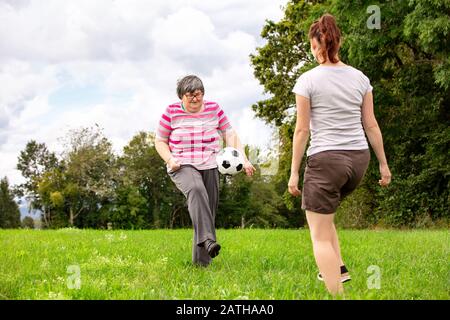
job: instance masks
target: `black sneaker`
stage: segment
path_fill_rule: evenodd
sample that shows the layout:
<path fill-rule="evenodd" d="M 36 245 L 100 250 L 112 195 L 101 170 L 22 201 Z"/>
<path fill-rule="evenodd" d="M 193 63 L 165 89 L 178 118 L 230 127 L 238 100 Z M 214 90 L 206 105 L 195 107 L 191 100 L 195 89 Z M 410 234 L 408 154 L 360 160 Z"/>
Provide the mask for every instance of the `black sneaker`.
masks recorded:
<path fill-rule="evenodd" d="M 341 265 L 341 283 L 344 283 L 350 281 L 351 279 L 350 275 L 348 274 L 344 276 L 342 274 L 348 273 L 348 271 L 344 264 L 342 267 Z M 324 281 L 321 274 L 319 273 L 317 277 L 319 281 Z"/>
<path fill-rule="evenodd" d="M 211 258 L 215 258 L 218 255 L 221 248 L 220 244 L 217 243 L 217 242 L 210 240 L 205 243 L 205 246 L 209 255 Z"/>

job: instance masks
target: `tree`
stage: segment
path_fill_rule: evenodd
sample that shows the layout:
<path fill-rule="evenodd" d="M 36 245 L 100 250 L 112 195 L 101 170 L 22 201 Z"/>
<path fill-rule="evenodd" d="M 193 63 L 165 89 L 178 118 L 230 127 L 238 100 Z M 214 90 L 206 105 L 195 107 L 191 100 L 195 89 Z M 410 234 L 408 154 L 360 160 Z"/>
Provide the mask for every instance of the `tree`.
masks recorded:
<path fill-rule="evenodd" d="M 64 151 L 59 165 L 48 169 L 36 178 L 37 192 L 47 227 L 63 227 L 67 226 L 88 227 L 95 227 L 106 226 L 106 222 L 103 218 L 102 211 L 111 204 L 114 194 L 114 186 L 116 179 L 116 160 L 112 150 L 112 145 L 102 133 L 100 128 L 97 126 L 92 128 L 82 128 L 71 131 L 65 139 Z"/>
<path fill-rule="evenodd" d="M 148 205 L 146 198 L 141 195 L 138 188 L 130 184 L 131 185 L 120 185 L 115 192 L 115 198 L 107 213 L 107 219 L 115 228 L 124 229 L 142 229 L 149 228 L 152 226 L 149 222 L 149 217 L 147 209 Z"/>
<path fill-rule="evenodd" d="M 69 216 L 71 201 L 77 196 L 74 192 L 74 187 L 68 180 L 66 173 L 65 164 L 62 160 L 59 168 L 52 169 L 44 173 L 38 183 L 38 193 L 41 200 L 43 211 L 42 215 L 43 219 L 42 220 L 46 223 L 45 227 L 57 228 L 60 227 L 66 227 L 70 225 Z"/>
<path fill-rule="evenodd" d="M 288 222 L 289 226 L 302 226 L 305 220 L 297 214 L 300 203 L 298 198 L 294 198 L 287 192 L 287 183 L 289 179 L 292 148 L 292 140 L 296 117 L 295 98 L 291 91 L 300 74 L 312 68 L 314 59 L 309 51 L 309 41 L 304 41 L 307 37 L 308 26 L 312 21 L 313 13 L 316 7 L 311 2 L 299 1 L 291 1 L 286 5 L 284 18 L 278 24 L 268 20 L 260 35 L 267 40 L 266 45 L 257 49 L 257 53 L 250 56 L 255 76 L 264 87 L 266 93 L 270 93 L 272 97 L 258 102 L 252 107 L 258 117 L 277 128 L 279 140 L 279 168 L 272 178 L 272 182 L 278 195 L 283 199 L 284 205 L 278 209 Z M 304 166 L 305 161 L 301 161 Z"/>
<path fill-rule="evenodd" d="M 20 212 L 17 204 L 14 200 L 13 196 L 9 188 L 9 184 L 6 177 L 0 181 L 0 228 L 16 228 L 20 227 Z"/>
<path fill-rule="evenodd" d="M 30 140 L 27 144 L 24 150 L 19 153 L 17 168 L 25 179 L 25 183 L 18 186 L 16 192 L 19 197 L 25 197 L 29 205 L 29 210 L 40 210 L 44 212 L 43 217 L 45 221 L 46 216 L 45 209 L 42 205 L 38 190 L 38 183 L 44 173 L 53 168 L 57 168 L 59 164 L 55 154 L 49 151 L 45 143 L 38 143 L 34 140 Z"/>
<path fill-rule="evenodd" d="M 34 219 L 32 217 L 28 216 L 26 216 L 22 221 L 22 228 L 33 229 L 34 229 L 35 225 L 34 227 Z"/>
<path fill-rule="evenodd" d="M 291 91 L 298 76 L 316 65 L 309 52 L 308 29 L 312 22 L 327 12 L 335 16 L 344 36 L 340 56 L 343 61 L 363 71 L 371 80 L 374 90 L 375 112 L 383 134 L 386 152 L 393 176 L 393 181 L 388 189 L 384 190 L 378 187 L 377 182 L 379 173 L 376 158 L 372 159 L 363 187 L 372 198 L 367 201 L 372 207 L 365 215 L 375 223 L 380 222 L 395 226 L 406 225 L 420 225 L 423 220 L 449 219 L 450 164 L 448 160 L 450 147 L 450 97 L 450 51 L 449 39 L 450 21 L 450 5 L 448 1 L 391 1 L 379 4 L 381 15 L 381 29 L 369 29 L 366 24 L 370 16 L 367 10 L 372 3 L 368 1 L 353 1 L 335 0 L 331 1 L 291 1 L 286 5 L 284 18 L 278 23 L 267 21 L 261 34 L 268 42 L 251 57 L 257 78 L 271 97 L 254 105 L 253 108 L 259 117 L 270 123 L 274 122 L 280 132 L 281 144 L 279 181 L 287 182 L 289 177 L 292 135 L 295 124 L 295 111 L 294 96 Z M 287 206 L 298 206 L 290 197 L 284 196 Z"/>
<path fill-rule="evenodd" d="M 122 195 L 117 199 L 121 199 L 121 207 L 124 211 L 127 206 L 122 205 L 124 200 L 129 203 L 131 201 L 141 203 L 138 211 L 136 206 L 127 207 L 128 213 L 130 208 L 135 208 L 135 215 L 141 216 L 147 226 L 156 227 L 176 227 L 179 220 L 179 226 L 185 226 L 185 219 L 180 219 L 180 215 L 187 215 L 187 211 L 185 207 L 185 201 L 167 174 L 164 163 L 158 154 L 154 146 L 154 134 L 143 132 L 138 132 L 124 148 L 123 155 L 119 160 L 120 172 L 121 172 L 118 192 Z M 144 197 L 145 203 L 137 199 L 139 197 Z M 127 198 L 122 193 L 128 194 Z"/>
<path fill-rule="evenodd" d="M 114 187 L 117 175 L 116 168 L 116 158 L 112 150 L 112 144 L 103 134 L 101 129 L 97 125 L 92 128 L 83 128 L 71 131 L 68 137 L 63 158 L 65 166 L 64 174 L 62 176 L 64 182 L 61 184 L 62 190 L 54 190 L 59 192 L 62 197 L 54 195 L 54 199 L 58 201 L 62 198 L 68 209 L 68 220 L 70 226 L 97 227 L 106 223 L 105 221 L 100 221 L 100 216 L 99 212 L 102 207 L 110 205 L 114 195 Z"/>
<path fill-rule="evenodd" d="M 267 42 L 263 47 L 257 48 L 257 54 L 251 56 L 251 61 L 254 68 L 254 75 L 264 87 L 266 93 L 270 93 L 273 97 L 258 102 L 252 107 L 257 116 L 269 123 L 274 123 L 277 127 L 281 127 L 287 121 L 291 120 L 292 108 L 295 108 L 295 99 L 291 91 L 298 76 L 306 69 L 302 68 L 305 64 L 311 64 L 313 59 L 309 53 L 309 42 L 303 40 L 308 37 L 304 26 L 311 20 L 310 13 L 312 5 L 304 1 L 291 1 L 286 5 L 284 18 L 278 23 L 268 20 L 264 26 L 261 35 Z"/>
<path fill-rule="evenodd" d="M 220 184 L 219 207 L 218 213 L 216 218 L 217 226 L 228 228 L 241 226 L 241 228 L 252 227 L 289 227 L 288 221 L 284 213 L 284 204 L 281 197 L 277 192 L 273 182 L 274 177 L 270 175 L 262 176 L 261 166 L 256 165 L 256 172 L 251 178 L 242 173 L 231 177 L 221 176 Z M 254 158 L 260 158 L 259 149 L 252 150 L 247 145 L 245 153 L 254 155 Z M 271 158 L 263 159 L 258 159 L 264 167 L 266 162 L 270 162 Z"/>

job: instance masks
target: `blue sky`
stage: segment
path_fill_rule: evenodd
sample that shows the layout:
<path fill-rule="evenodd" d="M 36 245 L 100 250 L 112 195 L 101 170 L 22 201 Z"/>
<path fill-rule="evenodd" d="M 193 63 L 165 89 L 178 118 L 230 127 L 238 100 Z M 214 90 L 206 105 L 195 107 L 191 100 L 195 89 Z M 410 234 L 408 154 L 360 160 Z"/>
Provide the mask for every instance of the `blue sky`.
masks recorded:
<path fill-rule="evenodd" d="M 106 96 L 102 90 L 101 86 L 95 85 L 88 85 L 78 86 L 69 84 L 57 89 L 48 96 L 48 101 L 49 105 L 56 108 L 61 107 L 61 108 L 82 105 L 98 104 L 105 100 Z"/>
<path fill-rule="evenodd" d="M 287 1 L 270 0 L 188 1 L 171 0 L 153 1 L 129 0 L 0 0 L 0 80 L 2 87 L 0 94 L 0 176 L 7 176 L 12 185 L 24 180 L 15 168 L 19 153 L 31 139 L 46 143 L 52 151 L 61 152 L 60 140 L 69 130 L 98 123 L 112 142 L 117 153 L 140 130 L 153 131 L 162 112 L 167 105 L 177 100 L 175 92 L 176 80 L 187 74 L 196 74 L 202 78 L 206 89 L 205 99 L 218 102 L 226 112 L 243 142 L 264 147 L 272 134 L 270 126 L 255 118 L 250 106 L 264 97 L 263 89 L 253 75 L 248 56 L 264 43 L 260 33 L 266 19 L 277 21 L 282 18 L 282 7 Z"/>

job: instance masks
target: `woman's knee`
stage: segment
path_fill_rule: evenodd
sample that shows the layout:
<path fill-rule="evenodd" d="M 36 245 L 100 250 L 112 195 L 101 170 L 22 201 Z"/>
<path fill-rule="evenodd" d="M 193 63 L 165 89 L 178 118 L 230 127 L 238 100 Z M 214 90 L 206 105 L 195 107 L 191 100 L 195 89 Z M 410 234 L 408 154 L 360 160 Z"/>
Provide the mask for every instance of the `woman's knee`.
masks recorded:
<path fill-rule="evenodd" d="M 335 229 L 334 228 L 334 215 L 326 215 L 317 213 L 307 212 L 307 218 L 308 224 L 310 231 L 312 240 L 316 242 L 319 241 L 333 241 Z"/>
<path fill-rule="evenodd" d="M 188 194 L 190 195 L 188 196 L 202 196 L 206 194 L 207 194 L 205 186 L 203 183 L 194 183 L 189 190 Z"/>
<path fill-rule="evenodd" d="M 317 229 L 311 230 L 311 238 L 313 242 L 330 242 L 330 244 L 333 240 L 333 235 L 332 228 L 319 228 L 321 229 Z"/>

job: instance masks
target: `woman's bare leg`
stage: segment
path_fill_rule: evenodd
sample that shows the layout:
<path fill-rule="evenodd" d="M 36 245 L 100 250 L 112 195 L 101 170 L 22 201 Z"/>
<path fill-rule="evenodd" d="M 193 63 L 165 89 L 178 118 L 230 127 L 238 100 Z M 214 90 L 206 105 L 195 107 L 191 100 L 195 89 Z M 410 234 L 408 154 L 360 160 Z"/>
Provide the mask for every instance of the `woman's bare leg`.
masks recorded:
<path fill-rule="evenodd" d="M 334 295 L 343 293 L 343 288 L 340 279 L 341 279 L 340 270 L 341 261 L 333 246 L 333 242 L 336 235 L 336 231 L 333 224 L 334 214 L 322 214 L 306 211 L 307 221 L 310 229 L 311 237 L 315 259 L 320 272 L 324 280 L 326 286 L 329 292 Z"/>
<path fill-rule="evenodd" d="M 338 257 L 341 266 L 344 265 L 344 264 L 341 253 L 339 241 L 337 232 L 334 222 L 332 226 L 333 228 L 333 234 L 332 245 L 335 252 Z"/>

